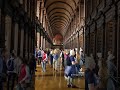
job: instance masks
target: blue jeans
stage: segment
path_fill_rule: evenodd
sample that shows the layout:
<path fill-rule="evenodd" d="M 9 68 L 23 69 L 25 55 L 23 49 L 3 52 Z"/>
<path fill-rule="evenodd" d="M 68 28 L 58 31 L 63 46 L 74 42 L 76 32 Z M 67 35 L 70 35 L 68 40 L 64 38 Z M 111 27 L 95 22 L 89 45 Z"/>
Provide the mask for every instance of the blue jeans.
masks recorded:
<path fill-rule="evenodd" d="M 43 72 L 47 71 L 46 70 L 46 62 L 42 61 L 41 63 Z"/>

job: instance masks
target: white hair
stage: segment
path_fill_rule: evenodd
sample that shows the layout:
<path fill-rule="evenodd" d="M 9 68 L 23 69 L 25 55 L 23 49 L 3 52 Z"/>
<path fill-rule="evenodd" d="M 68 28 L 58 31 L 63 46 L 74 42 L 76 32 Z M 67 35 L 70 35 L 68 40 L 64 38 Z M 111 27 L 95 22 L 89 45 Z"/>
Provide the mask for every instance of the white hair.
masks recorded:
<path fill-rule="evenodd" d="M 70 56 L 74 56 L 75 55 L 75 51 L 74 50 L 70 50 Z"/>

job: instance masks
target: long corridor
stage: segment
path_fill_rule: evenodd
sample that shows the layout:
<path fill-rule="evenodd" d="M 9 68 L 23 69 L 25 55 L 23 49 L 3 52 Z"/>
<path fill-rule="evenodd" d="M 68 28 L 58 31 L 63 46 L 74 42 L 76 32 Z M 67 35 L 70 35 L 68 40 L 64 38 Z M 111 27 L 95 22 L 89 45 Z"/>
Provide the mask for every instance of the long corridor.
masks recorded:
<path fill-rule="evenodd" d="M 67 82 L 65 80 L 63 71 L 59 71 L 57 72 L 53 71 L 53 70 L 48 64 L 47 66 L 47 71 L 46 72 L 42 72 L 41 67 L 42 66 L 37 66 L 37 71 L 35 75 L 35 90 L 85 90 L 85 85 L 84 78 L 83 77 L 79 78 L 76 78 L 74 81 L 75 85 L 79 88 L 67 88 L 67 83 L 66 85 Z"/>
<path fill-rule="evenodd" d="M 0 0 L 0 90 L 13 90 L 17 88 L 24 90 L 27 88 L 27 90 L 76 90 L 88 90 L 92 88 L 91 90 L 120 90 L 120 0 Z M 84 66 L 84 77 L 78 77 L 73 80 L 74 76 L 73 75 L 81 73 L 81 67 Z M 54 72 L 53 67 L 56 71 L 59 64 L 62 69 L 66 66 L 69 72 L 60 71 Z M 46 62 L 50 61 L 51 66 L 53 65 L 52 69 L 47 62 L 47 72 L 42 72 L 42 70 L 45 71 Z M 64 74 L 67 76 L 67 82 L 65 79 Z M 43 66 L 40 65 L 36 67 L 37 62 Z M 70 88 L 75 86 L 79 88 Z"/>

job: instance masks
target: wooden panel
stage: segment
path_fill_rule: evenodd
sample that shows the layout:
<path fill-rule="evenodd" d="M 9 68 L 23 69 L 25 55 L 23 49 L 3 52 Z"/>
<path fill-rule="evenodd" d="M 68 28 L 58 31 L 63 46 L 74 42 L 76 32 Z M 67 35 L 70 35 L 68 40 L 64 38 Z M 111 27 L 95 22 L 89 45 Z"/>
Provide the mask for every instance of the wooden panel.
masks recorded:
<path fill-rule="evenodd" d="M 101 30 L 101 28 L 97 30 L 97 52 L 102 52 L 102 44 L 103 40 L 102 42 L 103 38 L 103 30 Z"/>
<path fill-rule="evenodd" d="M 94 54 L 95 42 L 95 36 L 94 32 L 90 34 L 90 45 L 89 50 L 90 48 L 90 53 Z"/>
<path fill-rule="evenodd" d="M 113 6 L 110 10 L 109 9 L 105 15 L 106 15 L 106 21 L 105 19 L 106 23 L 111 21 L 115 16 L 115 6 Z"/>
<path fill-rule="evenodd" d="M 1 16 L 2 18 L 1 13 L 1 7 L 0 10 L 0 30 L 1 28 Z"/>
<path fill-rule="evenodd" d="M 83 35 L 80 35 L 79 41 L 81 49 L 82 47 L 83 49 Z"/>
<path fill-rule="evenodd" d="M 88 49 L 89 51 L 89 36 L 87 36 L 89 35 L 85 36 L 85 53 L 88 54 L 89 53 Z"/>
<path fill-rule="evenodd" d="M 112 1 L 114 0 L 106 0 L 106 4 L 108 5 L 112 4 Z"/>
<path fill-rule="evenodd" d="M 118 34 L 117 39 L 118 43 L 117 52 L 117 65 L 118 73 L 117 71 L 119 78 L 120 76 L 120 64 L 119 66 L 120 62 L 120 14 L 119 16 L 118 23 L 119 21 L 118 26 L 118 31 L 117 36 Z"/>
<path fill-rule="evenodd" d="M 117 46 L 118 44 L 117 49 L 117 64 L 118 68 L 117 66 L 118 71 L 118 73 L 117 71 L 119 78 L 120 76 L 120 64 L 119 66 L 120 62 L 120 1 L 118 4 L 118 14 L 119 12 L 118 21 L 118 27 L 117 40 L 118 41 Z"/>
<path fill-rule="evenodd" d="M 112 21 L 107 23 L 106 32 L 106 45 L 107 53 L 110 49 L 112 52 L 113 48 L 113 38 L 114 40 L 113 36 L 114 35 L 113 32 L 114 25 L 113 27 L 114 23 Z"/>

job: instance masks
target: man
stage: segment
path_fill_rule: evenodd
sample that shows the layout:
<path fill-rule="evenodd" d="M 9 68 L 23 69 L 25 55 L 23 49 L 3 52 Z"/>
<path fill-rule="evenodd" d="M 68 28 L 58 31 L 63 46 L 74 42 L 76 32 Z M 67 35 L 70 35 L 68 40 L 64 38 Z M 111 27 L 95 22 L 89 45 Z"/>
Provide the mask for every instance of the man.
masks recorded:
<path fill-rule="evenodd" d="M 63 67 L 64 70 L 64 51 L 62 50 L 60 54 L 61 60 L 60 69 L 61 71 Z"/>
<path fill-rule="evenodd" d="M 12 82 L 11 90 L 15 89 L 14 88 L 15 76 L 16 76 L 15 71 L 15 64 L 14 59 L 15 61 L 15 57 L 14 53 L 12 53 L 10 58 L 7 63 L 7 71 L 8 69 L 7 73 L 8 71 L 8 76 L 7 89 L 8 90 L 10 89 L 10 82 Z"/>
<path fill-rule="evenodd" d="M 38 65 L 40 65 L 42 58 L 42 50 L 40 50 L 42 49 L 38 50 L 37 54 L 38 56 Z"/>

